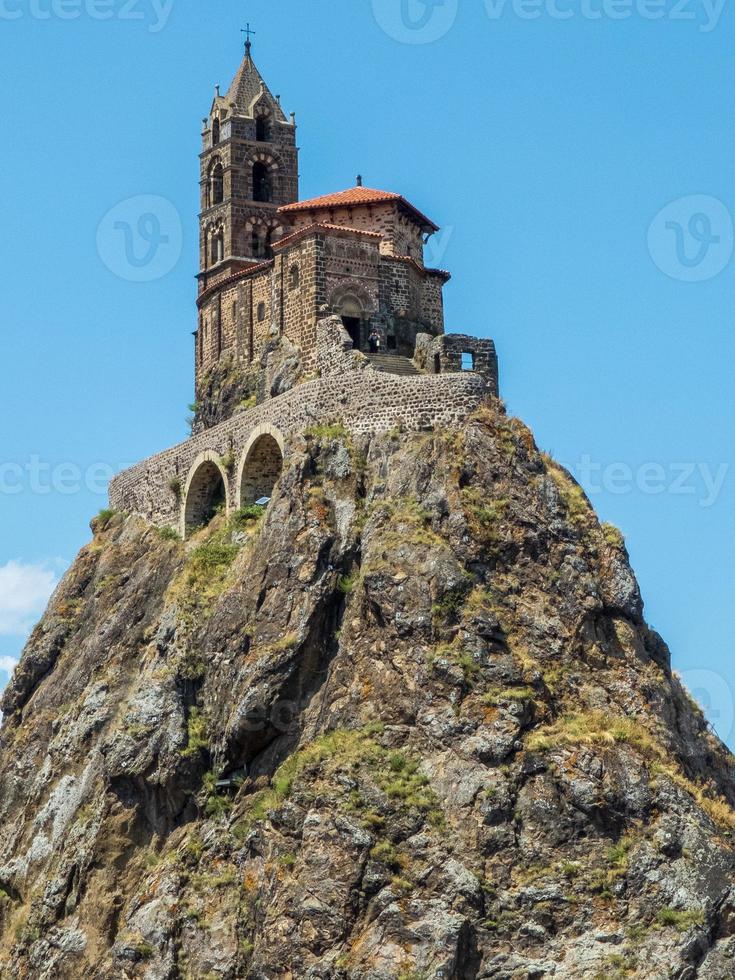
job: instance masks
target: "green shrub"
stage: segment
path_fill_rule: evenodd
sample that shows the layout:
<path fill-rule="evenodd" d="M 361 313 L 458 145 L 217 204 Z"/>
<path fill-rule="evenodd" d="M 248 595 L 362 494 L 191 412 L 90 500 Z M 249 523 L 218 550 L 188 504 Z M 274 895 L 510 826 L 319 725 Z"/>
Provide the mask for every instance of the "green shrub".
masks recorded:
<path fill-rule="evenodd" d="M 254 504 L 243 507 L 235 512 L 231 518 L 231 525 L 233 530 L 245 530 L 261 519 L 265 513 L 267 508 Z"/>
<path fill-rule="evenodd" d="M 189 558 L 188 564 L 191 574 L 197 577 L 226 570 L 232 565 L 238 553 L 238 546 L 215 540 L 211 540 L 194 549 Z"/>
<path fill-rule="evenodd" d="M 328 442 L 338 440 L 349 441 L 349 433 L 343 424 L 339 423 L 330 424 L 315 425 L 306 429 L 304 433 L 306 439 L 310 441 Z"/>
<path fill-rule="evenodd" d="M 371 858 L 392 868 L 400 868 L 400 863 L 398 853 L 394 845 L 388 839 L 382 839 L 373 846 L 370 852 Z"/>
<path fill-rule="evenodd" d="M 189 758 L 197 755 L 203 750 L 208 750 L 209 746 L 207 731 L 206 719 L 199 708 L 193 707 L 190 711 L 187 723 L 187 747 L 180 753 L 185 757 Z"/>
<path fill-rule="evenodd" d="M 107 528 L 117 513 L 114 509 L 102 509 L 97 516 L 96 521 L 97 529 L 100 533 L 107 529 Z"/>
<path fill-rule="evenodd" d="M 355 591 L 360 581 L 360 574 L 357 572 L 340 577 L 338 584 L 339 591 L 345 595 L 348 595 Z"/>
<path fill-rule="evenodd" d="M 157 532 L 160 538 L 165 541 L 179 541 L 181 540 L 179 532 L 175 529 L 171 527 L 163 527 L 157 528 Z"/>
<path fill-rule="evenodd" d="M 601 527 L 604 540 L 608 546 L 617 550 L 623 550 L 625 547 L 625 539 L 621 531 L 615 526 L 609 523 L 604 523 Z"/>
<path fill-rule="evenodd" d="M 172 477 L 168 482 L 169 489 L 176 499 L 180 501 L 183 489 L 182 479 L 177 475 Z"/>
<path fill-rule="evenodd" d="M 673 928 L 680 932 L 685 932 L 690 928 L 703 925 L 705 921 L 705 916 L 703 910 L 679 910 L 669 907 L 665 907 L 658 912 L 657 917 L 657 922 L 663 927 Z"/>

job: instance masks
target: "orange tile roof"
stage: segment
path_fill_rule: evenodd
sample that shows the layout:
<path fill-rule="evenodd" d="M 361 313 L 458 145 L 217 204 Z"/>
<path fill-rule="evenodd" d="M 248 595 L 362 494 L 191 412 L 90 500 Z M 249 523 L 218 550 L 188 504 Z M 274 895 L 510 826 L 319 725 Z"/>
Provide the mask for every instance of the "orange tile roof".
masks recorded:
<path fill-rule="evenodd" d="M 395 202 L 407 210 L 423 224 L 436 231 L 439 227 L 416 208 L 400 194 L 382 191 L 361 186 L 357 186 L 344 191 L 286 205 L 278 209 L 282 213 L 288 214 L 304 211 L 328 209 L 343 207 L 367 206 L 375 204 Z"/>

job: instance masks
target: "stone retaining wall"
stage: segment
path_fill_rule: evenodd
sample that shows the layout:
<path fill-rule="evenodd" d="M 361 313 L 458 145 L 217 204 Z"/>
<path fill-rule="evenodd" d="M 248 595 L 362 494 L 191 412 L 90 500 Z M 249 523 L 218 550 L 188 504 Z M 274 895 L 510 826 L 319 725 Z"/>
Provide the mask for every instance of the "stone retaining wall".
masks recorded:
<path fill-rule="evenodd" d="M 114 509 L 138 514 L 160 526 L 182 527 L 182 507 L 192 471 L 205 460 L 217 459 L 226 481 L 228 509 L 240 507 L 239 476 L 242 472 L 244 457 L 259 435 L 269 433 L 282 443 L 291 435 L 313 426 L 339 422 L 356 434 L 386 431 L 398 426 L 411 430 L 458 425 L 491 393 L 484 379 L 476 374 L 406 377 L 383 375 L 370 369 L 327 377 L 305 383 L 262 405 L 242 413 L 116 476 L 110 486 L 110 504 Z M 226 470 L 223 461 L 234 464 Z"/>

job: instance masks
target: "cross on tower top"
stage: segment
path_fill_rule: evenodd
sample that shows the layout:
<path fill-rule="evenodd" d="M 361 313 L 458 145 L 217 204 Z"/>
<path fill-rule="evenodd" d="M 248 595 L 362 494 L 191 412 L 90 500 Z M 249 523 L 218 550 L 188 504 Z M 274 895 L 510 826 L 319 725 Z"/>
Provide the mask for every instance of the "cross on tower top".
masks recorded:
<path fill-rule="evenodd" d="M 254 36 L 256 33 L 251 27 L 248 21 L 246 29 L 241 29 L 241 33 L 246 34 L 246 40 L 245 45 L 246 53 L 249 57 L 252 47 L 251 36 Z"/>

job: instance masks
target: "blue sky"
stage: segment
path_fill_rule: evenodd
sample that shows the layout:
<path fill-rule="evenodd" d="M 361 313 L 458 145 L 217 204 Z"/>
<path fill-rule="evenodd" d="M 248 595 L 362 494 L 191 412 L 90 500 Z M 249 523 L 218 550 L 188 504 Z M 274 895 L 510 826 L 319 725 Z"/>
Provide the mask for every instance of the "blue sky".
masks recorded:
<path fill-rule="evenodd" d="M 649 621 L 668 639 L 676 666 L 706 705 L 722 735 L 735 744 L 733 642 L 730 615 L 735 560 L 732 367 L 735 353 L 732 323 L 735 139 L 724 99 L 732 84 L 733 10 L 718 0 L 499 0 L 350 0 L 217 0 L 0 0 L 0 105 L 6 133 L 0 178 L 4 215 L 0 254 L 5 406 L 0 439 L 0 685 L 57 577 L 89 536 L 87 522 L 105 503 L 105 475 L 184 438 L 192 378 L 200 129 L 216 83 L 227 86 L 242 55 L 240 28 L 253 23 L 256 62 L 286 108 L 298 112 L 303 197 L 346 188 L 360 171 L 369 186 L 400 191 L 443 226 L 431 257 L 455 275 L 447 290 L 447 328 L 495 337 L 501 358 L 503 393 L 510 410 L 531 425 L 540 444 L 580 475 L 602 517 L 622 527 L 646 598 Z M 115 227 L 134 226 L 135 202 L 146 194 L 161 226 L 142 228 L 144 238 L 168 237 L 159 261 L 134 272 L 115 255 Z"/>

